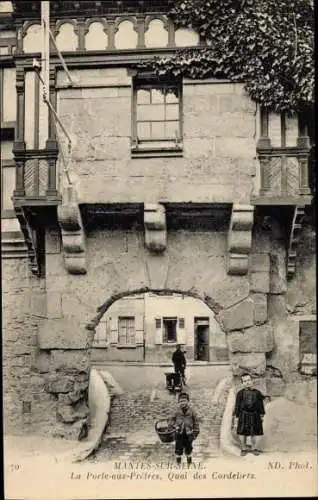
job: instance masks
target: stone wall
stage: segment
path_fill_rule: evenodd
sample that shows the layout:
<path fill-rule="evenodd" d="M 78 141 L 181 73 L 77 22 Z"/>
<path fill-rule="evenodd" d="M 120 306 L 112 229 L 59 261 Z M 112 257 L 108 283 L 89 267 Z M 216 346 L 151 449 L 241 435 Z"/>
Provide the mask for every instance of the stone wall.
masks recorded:
<path fill-rule="evenodd" d="M 77 423 L 84 419 L 84 407 L 75 408 L 70 396 L 74 393 L 68 371 L 72 371 L 72 381 L 78 385 L 89 369 L 89 352 L 95 328 L 113 301 L 131 293 L 155 290 L 178 291 L 203 300 L 212 310 L 217 320 L 227 333 L 234 374 L 243 369 L 261 375 L 265 373 L 265 353 L 272 349 L 272 331 L 268 325 L 263 325 L 267 318 L 262 281 L 258 287 L 250 286 L 250 276 L 229 276 L 225 270 L 227 233 L 215 232 L 168 231 L 168 247 L 164 254 L 154 257 L 144 248 L 144 233 L 136 231 L 127 231 L 125 239 L 123 231 L 91 231 L 87 236 L 87 274 L 83 276 L 67 274 L 61 253 L 50 251 L 50 234 L 47 235 L 46 278 L 47 305 L 48 317 L 40 332 L 40 347 L 47 353 L 50 372 L 46 376 L 47 380 L 46 387 L 48 391 L 58 395 L 57 410 L 69 430 L 73 425 L 70 420 L 77 418 Z M 268 274 L 268 270 L 262 269 L 266 262 L 256 262 L 255 273 Z M 250 341 L 242 354 L 242 346 L 246 344 L 246 337 Z M 63 415 L 58 409 L 63 404 Z M 155 358 L 160 358 L 160 348 Z M 75 390 L 74 401 L 78 398 Z M 242 335 L 246 336 L 242 345 Z"/>
<path fill-rule="evenodd" d="M 300 360 L 300 346 L 299 337 L 300 333 L 299 322 L 305 317 L 315 317 L 316 313 L 316 234 L 311 224 L 305 224 L 300 237 L 297 255 L 296 270 L 294 277 L 290 282 L 281 283 L 281 276 L 277 281 L 278 289 L 271 295 L 270 309 L 271 321 L 274 326 L 275 338 L 275 347 L 268 359 L 268 363 L 276 366 L 280 368 L 285 378 L 290 379 L 298 372 Z M 283 269 L 283 259 L 281 255 L 281 262 L 277 267 L 277 271 Z"/>
<path fill-rule="evenodd" d="M 60 118 L 71 135 L 73 144 L 72 159 L 72 169 L 81 180 L 81 198 L 84 203 L 113 202 L 141 202 L 150 203 L 159 201 L 180 202 L 232 202 L 239 199 L 242 204 L 249 202 L 255 166 L 254 162 L 256 138 L 256 106 L 245 93 L 242 85 L 207 81 L 185 81 L 183 85 L 183 158 L 132 158 L 130 153 L 131 143 L 132 79 L 124 68 L 112 69 L 100 69 L 76 71 L 80 88 L 67 89 L 61 88 L 58 92 L 58 110 Z"/>
<path fill-rule="evenodd" d="M 45 313 L 45 282 L 30 275 L 29 266 L 27 259 L 11 259 L 2 261 L 2 320 L 3 324 L 2 335 L 3 359 L 4 425 L 5 433 L 11 433 L 18 434 L 30 432 L 36 432 L 40 429 L 47 428 L 56 423 L 55 408 L 55 399 L 44 390 L 44 381 L 40 369 L 35 366 L 40 363 L 45 353 L 40 353 L 37 346 L 39 328 L 44 319 Z"/>
<path fill-rule="evenodd" d="M 314 258 L 308 242 L 312 240 L 312 231 L 304 230 L 305 242 L 300 255 L 295 279 L 286 285 L 286 246 L 281 236 L 281 228 L 274 222 L 266 230 L 256 221 L 253 233 L 253 240 L 249 274 L 245 276 L 229 276 L 225 270 L 227 233 L 215 232 L 168 231 L 168 246 L 164 254 L 153 257 L 144 246 L 144 233 L 136 231 L 120 231 L 93 231 L 87 235 L 87 257 L 88 267 L 86 275 L 69 275 L 65 268 L 62 254 L 48 229 L 46 241 L 46 281 L 30 278 L 26 262 L 6 261 L 4 267 L 4 323 L 5 327 L 4 346 L 6 432 L 32 432 L 65 436 L 76 439 L 81 426 L 88 416 L 87 395 L 91 351 L 95 329 L 112 303 L 125 295 L 155 290 L 181 292 L 204 301 L 211 309 L 222 330 L 226 332 L 232 370 L 235 376 L 247 371 L 264 379 L 270 370 L 278 369 L 286 380 L 298 371 L 299 359 L 299 342 L 295 308 L 291 309 L 291 298 L 296 296 L 296 289 L 302 285 L 303 294 L 297 294 L 302 298 L 306 296 L 301 312 L 312 313 L 314 302 L 312 285 L 304 286 L 304 278 L 313 280 Z M 23 401 L 31 402 L 31 408 L 24 404 L 24 410 L 31 413 L 22 414 Z"/>

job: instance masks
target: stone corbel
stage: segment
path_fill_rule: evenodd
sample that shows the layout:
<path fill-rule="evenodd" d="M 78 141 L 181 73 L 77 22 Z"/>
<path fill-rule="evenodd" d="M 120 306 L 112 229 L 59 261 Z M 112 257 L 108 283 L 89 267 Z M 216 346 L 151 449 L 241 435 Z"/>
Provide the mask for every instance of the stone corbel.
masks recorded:
<path fill-rule="evenodd" d="M 299 242 L 299 234 L 302 228 L 302 224 L 304 216 L 304 208 L 296 206 L 294 210 L 294 213 L 291 228 L 289 240 L 289 246 L 287 256 L 287 278 L 290 279 L 294 276 L 296 269 L 297 246 Z"/>
<path fill-rule="evenodd" d="M 150 251 L 158 253 L 162 252 L 166 249 L 167 243 L 166 215 L 164 206 L 159 204 L 144 204 L 144 216 L 145 238 L 145 245 Z"/>
<path fill-rule="evenodd" d="M 248 273 L 248 259 L 252 244 L 252 230 L 254 219 L 254 207 L 250 205 L 245 205 L 233 204 L 228 238 L 227 259 L 227 273 L 231 275 L 244 275 Z"/>
<path fill-rule="evenodd" d="M 61 230 L 63 251 L 65 264 L 67 271 L 71 274 L 86 274 L 87 271 L 86 266 L 85 239 L 85 234 L 80 211 L 77 198 L 77 193 L 73 184 L 64 188 L 62 200 L 62 204 L 58 208 L 58 218 Z"/>

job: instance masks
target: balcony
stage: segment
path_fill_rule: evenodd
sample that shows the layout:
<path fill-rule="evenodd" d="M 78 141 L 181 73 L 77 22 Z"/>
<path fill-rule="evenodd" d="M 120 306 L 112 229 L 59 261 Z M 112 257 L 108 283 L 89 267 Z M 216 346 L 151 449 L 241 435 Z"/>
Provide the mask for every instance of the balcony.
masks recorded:
<path fill-rule="evenodd" d="M 58 193 L 57 188 L 56 164 L 57 160 L 58 150 L 45 149 L 23 150 L 13 149 L 16 168 L 16 187 L 13 196 L 13 201 L 15 208 L 19 207 L 34 206 L 49 206 L 56 205 L 61 201 L 61 197 Z"/>
<path fill-rule="evenodd" d="M 262 148 L 258 147 L 257 151 L 260 168 L 260 188 L 258 196 L 253 197 L 253 203 L 260 204 L 293 205 L 303 206 L 311 203 L 312 196 L 309 186 L 308 164 L 309 148 L 291 147 L 269 148 Z"/>
<path fill-rule="evenodd" d="M 43 149 L 25 150 L 24 144 L 15 142 L 13 150 L 16 169 L 16 184 L 12 199 L 16 216 L 20 225 L 28 255 L 31 272 L 37 276 L 42 276 L 44 272 L 44 263 L 43 259 L 44 251 L 44 227 L 52 221 L 56 220 L 56 207 L 61 201 L 61 197 L 58 193 L 57 184 L 56 166 L 58 151 L 56 148 L 50 149 Z"/>
<path fill-rule="evenodd" d="M 309 175 L 309 159 L 311 148 L 308 132 L 308 124 L 302 113 L 293 117 L 288 117 L 283 113 L 277 114 L 260 109 L 260 135 L 256 150 L 259 163 L 259 192 L 251 198 L 254 205 L 286 205 L 299 207 L 309 205 L 312 200 Z"/>

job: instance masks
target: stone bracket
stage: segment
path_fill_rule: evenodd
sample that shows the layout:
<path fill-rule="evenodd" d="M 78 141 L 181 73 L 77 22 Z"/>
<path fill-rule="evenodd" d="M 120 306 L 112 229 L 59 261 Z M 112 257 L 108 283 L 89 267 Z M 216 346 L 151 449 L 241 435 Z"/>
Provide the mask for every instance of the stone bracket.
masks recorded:
<path fill-rule="evenodd" d="M 296 268 L 297 247 L 299 242 L 299 236 L 302 228 L 302 224 L 304 216 L 304 208 L 302 207 L 296 206 L 294 210 L 289 239 L 289 245 L 287 255 L 287 278 L 290 279 L 294 276 Z"/>
<path fill-rule="evenodd" d="M 58 208 L 58 220 L 60 225 L 65 265 L 67 270 L 71 274 L 86 274 L 87 271 L 86 266 L 85 234 L 81 214 L 78 203 L 77 193 L 74 186 L 70 185 L 63 190 L 62 203 Z"/>
<path fill-rule="evenodd" d="M 248 273 L 248 259 L 252 244 L 252 230 L 254 219 L 254 207 L 251 205 L 247 205 L 233 204 L 230 224 L 228 236 L 227 259 L 227 273 L 231 275 L 244 275 Z"/>
<path fill-rule="evenodd" d="M 41 276 L 41 270 L 39 258 L 39 253 L 36 230 L 32 230 L 30 225 L 25 211 L 23 207 L 15 207 L 15 212 L 21 228 L 24 238 L 27 249 L 27 253 L 28 255 L 30 268 L 32 273 L 37 276 Z"/>
<path fill-rule="evenodd" d="M 167 239 L 166 218 L 165 209 L 163 205 L 159 204 L 144 204 L 144 217 L 145 239 L 145 245 L 147 249 L 155 253 L 161 253 L 166 249 L 167 245 Z"/>

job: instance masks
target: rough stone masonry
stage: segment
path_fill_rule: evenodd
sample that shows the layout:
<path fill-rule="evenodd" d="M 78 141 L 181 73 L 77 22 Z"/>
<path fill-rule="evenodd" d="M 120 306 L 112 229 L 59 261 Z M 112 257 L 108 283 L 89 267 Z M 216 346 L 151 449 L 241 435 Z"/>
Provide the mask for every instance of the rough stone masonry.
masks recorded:
<path fill-rule="evenodd" d="M 286 275 L 286 242 L 282 236 L 284 230 L 274 220 L 268 229 L 255 221 L 247 275 L 230 276 L 226 271 L 227 231 L 167 230 L 167 250 L 154 258 L 144 246 L 144 232 L 138 229 L 126 230 L 96 229 L 87 234 L 85 244 L 86 274 L 72 275 L 66 270 L 58 226 L 46 229 L 46 277 L 40 280 L 30 277 L 25 260 L 8 260 L 3 263 L 4 303 L 4 384 L 6 432 L 22 433 L 27 432 L 76 438 L 82 425 L 88 419 L 87 395 L 90 365 L 90 354 L 95 328 L 112 301 L 129 293 L 152 290 L 174 290 L 200 298 L 211 308 L 227 337 L 233 374 L 237 376 L 245 370 L 265 380 L 268 366 L 279 369 L 286 380 L 298 371 L 299 359 L 299 323 L 294 319 L 300 314 L 312 314 L 315 309 L 315 254 L 311 229 L 305 227 L 295 277 L 288 285 Z M 110 88 L 92 89 L 85 79 L 90 71 L 82 73 L 80 84 L 88 88 L 61 90 L 59 97 L 60 115 L 75 141 L 73 160 L 81 190 L 80 203 L 105 203 L 105 192 L 108 203 L 133 202 L 234 203 L 249 204 L 253 185 L 255 146 L 255 105 L 249 101 L 239 85 L 196 85 L 187 83 L 184 87 L 184 158 L 156 158 L 134 161 L 130 157 L 130 132 L 131 80 L 126 71 L 113 69 L 117 84 Z M 104 70 L 96 70 L 94 86 L 106 76 Z"/>

